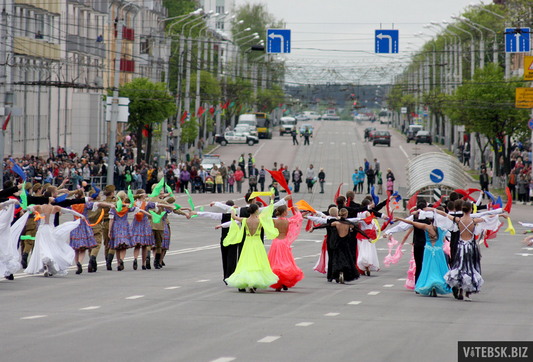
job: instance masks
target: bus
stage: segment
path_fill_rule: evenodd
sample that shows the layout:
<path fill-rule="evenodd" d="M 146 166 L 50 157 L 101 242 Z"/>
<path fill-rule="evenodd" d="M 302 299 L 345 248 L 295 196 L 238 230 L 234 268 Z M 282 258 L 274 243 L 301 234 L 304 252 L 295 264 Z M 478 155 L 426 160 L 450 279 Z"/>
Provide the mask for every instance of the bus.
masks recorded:
<path fill-rule="evenodd" d="M 258 138 L 272 139 L 273 128 L 272 125 L 271 121 L 269 119 L 267 113 L 257 112 L 253 114 L 256 114 Z"/>

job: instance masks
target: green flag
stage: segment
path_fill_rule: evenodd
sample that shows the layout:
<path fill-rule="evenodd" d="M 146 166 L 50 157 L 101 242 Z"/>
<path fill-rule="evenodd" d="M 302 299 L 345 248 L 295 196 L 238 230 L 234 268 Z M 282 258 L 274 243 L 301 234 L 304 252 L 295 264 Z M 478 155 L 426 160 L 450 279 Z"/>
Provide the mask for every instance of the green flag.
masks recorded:
<path fill-rule="evenodd" d="M 174 197 L 172 190 L 172 189 L 167 183 L 166 185 L 166 189 L 167 191 L 170 195 L 170 197 Z"/>
<path fill-rule="evenodd" d="M 233 108 L 231 107 L 235 106 L 235 102 L 231 102 L 231 105 L 230 103 L 229 108 Z"/>
<path fill-rule="evenodd" d="M 180 205 L 176 203 L 174 203 L 175 207 L 174 211 L 175 210 L 177 210 L 181 209 L 181 205 Z"/>
<path fill-rule="evenodd" d="M 25 211 L 27 208 L 27 196 L 25 188 L 25 184 L 26 182 L 24 180 L 20 196 L 22 203 L 21 202 L 21 206 Z"/>
<path fill-rule="evenodd" d="M 150 197 L 158 197 L 160 193 L 162 188 L 163 188 L 165 182 L 165 178 L 162 178 L 161 180 L 156 186 L 150 195 Z"/>
<path fill-rule="evenodd" d="M 200 207 L 200 211 L 203 212 L 204 211 L 204 207 L 202 207 L 204 206 Z M 193 218 L 197 217 L 197 215 L 193 215 L 193 216 L 190 217 Z"/>
<path fill-rule="evenodd" d="M 35 237 L 33 237 L 29 235 L 22 235 L 24 236 L 20 236 L 20 240 L 35 240 Z"/>
<path fill-rule="evenodd" d="M 116 208 L 116 212 L 121 212 L 122 210 L 122 203 L 123 205 L 121 198 L 118 198 Z"/>
<path fill-rule="evenodd" d="M 166 211 L 165 211 L 160 215 L 151 210 L 149 211 L 152 216 L 152 221 L 157 224 L 161 222 L 161 220 L 166 213 Z"/>
<path fill-rule="evenodd" d="M 130 202 L 130 207 L 133 207 L 134 205 L 134 198 L 132 190 L 131 192 L 131 188 L 132 187 L 128 186 L 128 195 Z"/>
<path fill-rule="evenodd" d="M 190 207 L 191 205 L 191 210 L 194 210 L 195 207 L 193 203 L 191 195 L 190 195 L 188 190 L 186 188 L 185 190 L 188 196 L 188 200 Z"/>

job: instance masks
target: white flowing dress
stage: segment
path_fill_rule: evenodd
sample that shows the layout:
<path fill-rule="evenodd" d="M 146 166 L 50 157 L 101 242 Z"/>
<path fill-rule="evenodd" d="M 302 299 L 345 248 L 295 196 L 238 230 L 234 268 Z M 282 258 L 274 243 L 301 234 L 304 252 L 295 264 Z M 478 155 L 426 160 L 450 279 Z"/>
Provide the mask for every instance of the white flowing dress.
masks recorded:
<path fill-rule="evenodd" d="M 44 214 L 44 219 L 41 219 L 36 236 L 34 247 L 31 258 L 25 273 L 30 274 L 38 274 L 43 272 L 46 267 L 50 275 L 66 275 L 69 267 L 73 264 L 75 256 L 75 250 L 69 245 L 70 239 L 70 232 L 78 227 L 80 223 L 80 219 L 73 221 L 64 223 L 54 228 L 53 219 L 50 214 Z"/>
<path fill-rule="evenodd" d="M 19 218 L 15 224 L 11 225 L 14 217 L 15 206 L 14 202 L 0 211 L 0 276 L 8 276 L 17 272 L 21 267 L 19 259 L 19 254 L 17 248 L 18 240 L 23 230 L 29 216 L 29 212 Z"/>

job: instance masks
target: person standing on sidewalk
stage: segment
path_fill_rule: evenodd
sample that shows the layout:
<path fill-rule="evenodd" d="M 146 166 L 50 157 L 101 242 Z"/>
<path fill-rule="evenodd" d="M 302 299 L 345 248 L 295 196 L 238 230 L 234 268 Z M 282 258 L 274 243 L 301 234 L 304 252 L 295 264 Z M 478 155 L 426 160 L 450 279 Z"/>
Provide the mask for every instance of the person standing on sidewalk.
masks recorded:
<path fill-rule="evenodd" d="M 485 198 L 485 192 L 489 191 L 489 177 L 487 173 L 486 172 L 486 168 L 482 168 L 481 173 L 479 178 L 481 190 L 483 191 L 483 198 Z"/>
<path fill-rule="evenodd" d="M 325 173 L 323 168 L 321 168 L 319 174 L 318 173 L 318 178 L 321 188 L 321 189 L 320 193 L 324 193 L 325 174 Z"/>
<path fill-rule="evenodd" d="M 302 180 L 303 173 L 299 169 L 297 165 L 296 167 L 292 174 L 292 181 L 294 185 L 294 192 L 297 193 L 299 192 L 300 188 L 300 184 Z"/>
<path fill-rule="evenodd" d="M 314 185 L 315 172 L 312 164 L 311 163 L 309 167 L 306 171 L 306 181 L 308 189 L 308 193 L 311 193 L 312 191 L 313 183 Z"/>
<path fill-rule="evenodd" d="M 369 167 L 367 171 L 366 170 L 367 182 L 367 194 L 370 194 L 371 189 L 375 182 L 375 175 L 376 175 L 370 164 Z"/>
<path fill-rule="evenodd" d="M 261 186 L 261 192 L 263 192 L 265 187 L 266 173 L 266 169 L 265 171 L 264 165 L 262 165 L 260 170 L 259 171 L 259 179 L 258 181 Z"/>

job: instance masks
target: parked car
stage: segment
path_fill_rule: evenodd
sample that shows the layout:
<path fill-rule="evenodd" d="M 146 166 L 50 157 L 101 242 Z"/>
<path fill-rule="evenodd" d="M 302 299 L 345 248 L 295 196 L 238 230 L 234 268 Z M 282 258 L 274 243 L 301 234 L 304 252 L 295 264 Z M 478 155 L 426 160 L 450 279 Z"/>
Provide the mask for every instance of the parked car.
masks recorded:
<path fill-rule="evenodd" d="M 259 141 L 258 137 L 241 133 L 239 133 L 232 131 L 228 131 L 223 134 L 217 134 L 215 137 L 215 141 L 224 147 L 228 144 L 247 144 L 250 146 L 256 145 Z"/>
<path fill-rule="evenodd" d="M 280 121 L 281 121 L 280 126 L 280 136 L 282 136 L 287 133 L 291 133 L 293 129 L 295 129 L 297 121 L 294 117 L 282 117 Z"/>
<path fill-rule="evenodd" d="M 364 137 L 365 139 L 369 138 L 369 135 L 371 131 L 375 131 L 377 129 L 374 127 L 367 127 L 364 131 Z"/>
<path fill-rule="evenodd" d="M 205 169 L 203 170 L 210 171 L 213 167 L 214 164 L 218 167 L 216 168 L 220 167 L 221 162 L 220 157 L 220 155 L 213 155 L 209 154 L 211 155 L 204 155 L 201 162 L 201 166 Z"/>
<path fill-rule="evenodd" d="M 364 114 L 358 114 L 356 117 L 356 121 L 368 121 L 370 120 L 368 116 Z"/>
<path fill-rule="evenodd" d="M 432 138 L 431 135 L 429 131 L 420 131 L 416 134 L 415 139 L 415 144 L 422 143 L 429 143 L 431 146 L 432 142 Z"/>
<path fill-rule="evenodd" d="M 256 126 L 254 126 L 247 124 L 237 124 L 235 127 L 234 131 L 237 133 L 249 134 L 250 135 L 258 137 L 258 134 Z"/>
<path fill-rule="evenodd" d="M 307 115 L 303 114 L 300 114 L 296 116 L 295 115 L 295 119 L 299 122 L 306 121 L 310 121 L 310 119 Z"/>
<path fill-rule="evenodd" d="M 385 144 L 389 146 L 387 147 L 390 147 L 391 141 L 391 136 L 389 132 L 390 131 L 374 131 L 372 132 L 373 138 L 373 147 L 377 144 Z"/>
<path fill-rule="evenodd" d="M 321 118 L 322 120 L 339 121 L 341 117 L 334 115 L 323 114 Z"/>
<path fill-rule="evenodd" d="M 310 124 L 304 124 L 300 127 L 299 132 L 301 137 L 307 128 L 312 136 L 313 132 L 313 126 Z"/>
<path fill-rule="evenodd" d="M 421 125 L 409 125 L 406 135 L 407 139 L 407 143 L 408 143 L 412 140 L 414 140 L 417 133 L 423 129 L 423 126 Z"/>
<path fill-rule="evenodd" d="M 320 120 L 320 118 L 321 118 L 319 113 L 315 111 L 305 111 L 304 110 L 303 115 L 308 117 L 308 120 Z"/>

